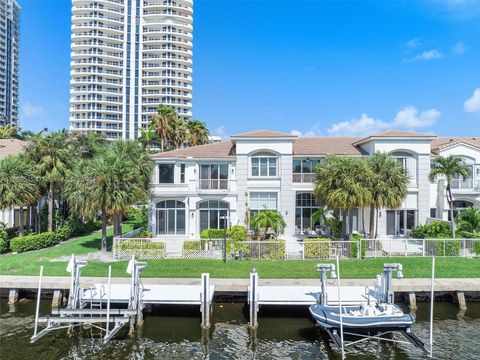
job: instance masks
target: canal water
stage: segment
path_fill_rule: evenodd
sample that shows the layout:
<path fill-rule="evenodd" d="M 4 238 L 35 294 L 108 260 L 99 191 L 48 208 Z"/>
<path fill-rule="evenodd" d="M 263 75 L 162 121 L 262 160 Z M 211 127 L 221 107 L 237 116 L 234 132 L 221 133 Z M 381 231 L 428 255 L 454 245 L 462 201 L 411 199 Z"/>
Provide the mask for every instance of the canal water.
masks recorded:
<path fill-rule="evenodd" d="M 103 345 L 95 329 L 81 329 L 69 335 L 63 330 L 50 333 L 33 344 L 28 343 L 33 332 L 35 303 L 31 301 L 20 303 L 12 313 L 5 300 L 1 300 L 0 319 L 0 360 L 81 359 L 250 359 L 340 359 L 339 353 L 333 349 L 327 335 L 315 327 L 304 308 L 278 308 L 261 310 L 257 334 L 250 334 L 247 325 L 248 319 L 245 305 L 240 303 L 215 303 L 213 311 L 213 325 L 210 331 L 204 332 L 200 329 L 198 309 L 175 307 L 157 308 L 146 313 L 144 327 L 131 339 L 124 331 L 107 345 Z M 462 315 L 454 304 L 446 303 L 436 303 L 434 321 L 434 357 L 438 359 L 480 359 L 480 303 L 468 303 L 469 309 Z M 347 348 L 347 359 L 428 359 L 420 350 L 403 344 L 381 343 L 372 342 Z M 429 304 L 420 302 L 413 331 L 422 339 L 428 340 Z M 51 308 L 46 301 L 41 304 L 41 314 L 48 314 Z"/>

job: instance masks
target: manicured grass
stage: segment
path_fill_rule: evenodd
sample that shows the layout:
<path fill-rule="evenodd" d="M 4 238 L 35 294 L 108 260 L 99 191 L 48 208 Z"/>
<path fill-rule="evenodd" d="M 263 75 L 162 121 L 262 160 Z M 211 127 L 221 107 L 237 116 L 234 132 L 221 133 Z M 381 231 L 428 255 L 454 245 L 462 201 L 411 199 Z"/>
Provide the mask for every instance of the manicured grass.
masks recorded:
<path fill-rule="evenodd" d="M 311 260 L 280 261 L 260 260 L 229 261 L 225 264 L 218 260 L 166 259 L 168 260 L 148 260 L 148 265 L 142 275 L 143 277 L 176 278 L 199 278 L 202 272 L 209 272 L 212 278 L 247 278 L 254 265 L 262 278 L 289 278 L 294 279 L 319 277 L 314 265 L 321 261 Z M 431 269 L 431 258 L 379 258 L 375 259 L 353 260 L 341 260 L 341 276 L 345 279 L 365 278 L 372 279 L 383 270 L 383 264 L 387 262 L 398 262 L 403 264 L 405 278 L 429 278 Z M 27 254 L 13 255 L 0 257 L 0 275 L 37 275 L 41 264 L 45 265 L 44 274 L 48 276 L 67 276 L 66 267 L 66 262 L 49 262 L 47 258 L 41 256 L 42 250 Z M 436 263 L 436 278 L 480 278 L 480 259 L 450 258 L 444 258 L 438 257 Z M 108 265 L 112 265 L 112 275 L 116 277 L 127 277 L 126 269 L 127 261 L 104 262 L 92 261 L 81 271 L 83 276 L 106 276 L 108 269 Z M 79 252 L 73 247 L 57 256 Z M 90 241 L 99 241 L 99 234 L 91 234 L 95 237 Z M 22 261 L 14 260 L 15 256 L 23 256 Z"/>
<path fill-rule="evenodd" d="M 99 251 L 101 248 L 101 231 L 97 231 L 84 236 L 69 240 L 65 242 L 49 248 L 17 254 L 8 254 L 0 255 L 0 275 L 37 275 L 39 272 L 40 265 L 44 265 L 44 275 L 67 275 L 65 269 L 67 264 L 63 262 L 50 262 L 51 259 L 67 256 L 72 254 L 79 255 Z M 107 244 L 110 248 L 112 243 L 113 232 L 110 227 L 107 231 L 108 238 Z M 133 225 L 125 223 L 122 228 L 123 233 L 133 230 Z"/>

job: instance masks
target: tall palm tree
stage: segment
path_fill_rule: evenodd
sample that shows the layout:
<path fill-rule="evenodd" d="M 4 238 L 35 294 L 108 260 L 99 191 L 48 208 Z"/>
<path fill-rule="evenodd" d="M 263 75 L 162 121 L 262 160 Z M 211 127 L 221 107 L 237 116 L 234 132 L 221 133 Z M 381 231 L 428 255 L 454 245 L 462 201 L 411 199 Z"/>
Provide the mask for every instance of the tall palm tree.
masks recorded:
<path fill-rule="evenodd" d="M 258 232 L 263 230 L 262 239 L 263 241 L 267 235 L 267 231 L 270 229 L 278 234 L 282 234 L 285 230 L 286 224 L 281 214 L 274 210 L 266 210 L 256 213 L 251 219 L 250 224 L 253 229 Z"/>
<path fill-rule="evenodd" d="M 54 196 L 55 189 L 62 184 L 68 171 L 72 166 L 75 160 L 75 155 L 71 144 L 65 131 L 59 131 L 45 136 L 41 134 L 34 136 L 31 140 L 30 144 L 26 149 L 26 155 L 32 163 L 36 164 L 34 171 L 42 186 L 47 194 L 48 220 L 48 230 L 52 232 L 53 228 Z"/>
<path fill-rule="evenodd" d="M 205 123 L 198 120 L 192 119 L 187 121 L 188 134 L 188 138 L 187 142 L 188 146 L 195 146 L 204 144 L 208 143 L 209 137 L 209 131 Z"/>
<path fill-rule="evenodd" d="M 8 139 L 16 137 L 17 134 L 20 129 L 17 126 L 8 124 L 0 128 L 0 139 Z"/>
<path fill-rule="evenodd" d="M 400 207 L 407 194 L 408 181 L 408 176 L 405 170 L 394 157 L 384 152 L 378 152 L 368 159 L 368 165 L 371 170 L 371 177 L 369 183 L 369 189 L 371 193 L 370 214 L 369 230 L 370 234 L 370 238 L 375 239 L 378 226 L 378 215 L 379 209 L 383 207 L 394 208 Z"/>
<path fill-rule="evenodd" d="M 371 176 L 371 171 L 364 160 L 350 157 L 327 156 L 324 162 L 317 166 L 316 171 L 316 178 L 314 191 L 318 201 L 332 209 L 340 209 L 344 215 L 348 215 L 349 223 L 349 239 L 353 239 L 353 209 L 357 207 L 363 207 L 370 203 L 371 199 L 371 195 L 366 186 L 368 180 Z"/>
<path fill-rule="evenodd" d="M 158 140 L 158 136 L 156 132 L 154 127 L 151 124 L 147 129 L 141 128 L 140 131 L 140 136 L 138 139 L 145 147 L 148 152 L 152 151 L 151 150 L 151 144 L 156 140 Z"/>
<path fill-rule="evenodd" d="M 173 149 L 177 149 L 187 144 L 188 136 L 189 136 L 188 131 L 187 123 L 184 119 L 180 117 L 176 117 L 174 121 L 171 122 L 171 137 L 170 139 Z"/>
<path fill-rule="evenodd" d="M 71 141 L 76 153 L 83 159 L 92 158 L 97 152 L 102 151 L 105 147 L 107 143 L 106 138 L 104 134 L 93 131 L 89 131 L 87 132 L 74 132 L 69 134 L 69 140 Z"/>
<path fill-rule="evenodd" d="M 178 116 L 173 107 L 164 104 L 160 104 L 157 108 L 157 114 L 153 115 L 151 120 L 151 124 L 155 130 L 160 140 L 160 146 L 162 153 L 165 149 L 165 145 L 171 138 L 173 134 L 172 129 L 172 124 L 177 120 Z"/>
<path fill-rule="evenodd" d="M 24 229 L 24 206 L 28 206 L 36 202 L 39 197 L 39 191 L 32 167 L 25 157 L 21 156 L 10 156 L 0 160 L 0 210 L 11 208 L 19 207 L 19 234 L 23 237 Z"/>
<path fill-rule="evenodd" d="M 450 212 L 452 233 L 455 238 L 455 226 L 453 200 L 451 189 L 451 183 L 454 177 L 462 177 L 464 180 L 472 175 L 472 169 L 467 165 L 464 162 L 460 157 L 453 155 L 449 155 L 448 157 L 438 156 L 432 162 L 433 166 L 434 166 L 429 175 L 429 180 L 433 183 L 438 175 L 446 177 L 447 185 L 445 189 Z"/>

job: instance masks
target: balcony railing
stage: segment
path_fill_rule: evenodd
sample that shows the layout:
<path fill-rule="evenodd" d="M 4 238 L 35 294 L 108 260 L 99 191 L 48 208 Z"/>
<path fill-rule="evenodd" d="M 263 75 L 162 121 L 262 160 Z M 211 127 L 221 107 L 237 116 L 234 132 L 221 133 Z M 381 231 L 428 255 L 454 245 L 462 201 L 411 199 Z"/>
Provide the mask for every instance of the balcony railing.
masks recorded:
<path fill-rule="evenodd" d="M 199 182 L 199 189 L 204 190 L 218 190 L 216 189 L 223 190 L 228 190 L 228 179 L 200 179 Z"/>
<path fill-rule="evenodd" d="M 313 183 L 315 180 L 315 174 L 313 173 L 293 173 L 293 182 L 296 183 Z"/>
<path fill-rule="evenodd" d="M 478 181 L 474 182 L 474 180 L 470 178 L 471 179 L 464 179 L 466 180 L 460 179 L 453 179 L 451 183 L 451 189 L 468 189 L 479 188 L 480 182 Z"/>

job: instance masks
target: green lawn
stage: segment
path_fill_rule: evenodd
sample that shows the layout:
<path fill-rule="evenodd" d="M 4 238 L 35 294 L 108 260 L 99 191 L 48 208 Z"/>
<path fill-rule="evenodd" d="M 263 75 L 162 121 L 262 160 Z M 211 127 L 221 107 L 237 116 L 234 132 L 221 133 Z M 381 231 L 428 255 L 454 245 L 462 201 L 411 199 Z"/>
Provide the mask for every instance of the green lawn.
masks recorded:
<path fill-rule="evenodd" d="M 39 250 L 16 254 L 8 254 L 0 255 L 0 275 L 37 275 L 39 272 L 40 265 L 44 265 L 44 275 L 67 275 L 65 269 L 67 263 L 59 262 L 50 262 L 51 259 L 67 256 L 74 254 L 79 255 L 99 251 L 101 248 L 101 231 L 97 231 L 84 236 L 69 240 L 56 246 Z M 107 242 L 108 247 L 111 247 L 113 234 L 112 228 L 108 228 L 107 233 L 108 237 Z M 122 232 L 127 232 L 133 230 L 133 225 L 126 223 L 122 227 Z"/>
<path fill-rule="evenodd" d="M 318 278 L 315 266 L 319 261 L 313 260 L 278 261 L 258 260 L 229 261 L 225 264 L 218 260 L 204 260 L 171 259 L 167 260 L 149 260 L 142 277 L 199 278 L 202 272 L 209 272 L 212 278 L 247 278 L 254 265 L 262 278 Z M 67 276 L 66 267 L 67 262 L 51 262 L 50 259 L 73 254 L 82 254 L 100 250 L 100 232 L 94 233 L 54 247 L 22 254 L 9 254 L 0 256 L 0 275 L 38 275 L 40 265 L 44 264 L 44 274 L 48 276 Z M 372 279 L 382 271 L 384 262 L 401 262 L 404 266 L 404 274 L 406 278 L 429 278 L 431 269 L 431 258 L 379 258 L 377 259 L 351 260 L 341 260 L 341 278 L 367 278 Z M 480 259 L 450 258 L 437 257 L 436 278 L 471 278 L 480 277 Z M 125 271 L 128 261 L 116 261 L 111 263 L 92 261 L 81 271 L 84 276 L 107 276 L 108 264 L 112 264 L 112 274 L 117 277 L 128 276 Z M 125 223 L 123 231 L 131 231 L 131 225 Z M 111 230 L 109 230 L 109 240 L 111 243 Z"/>

